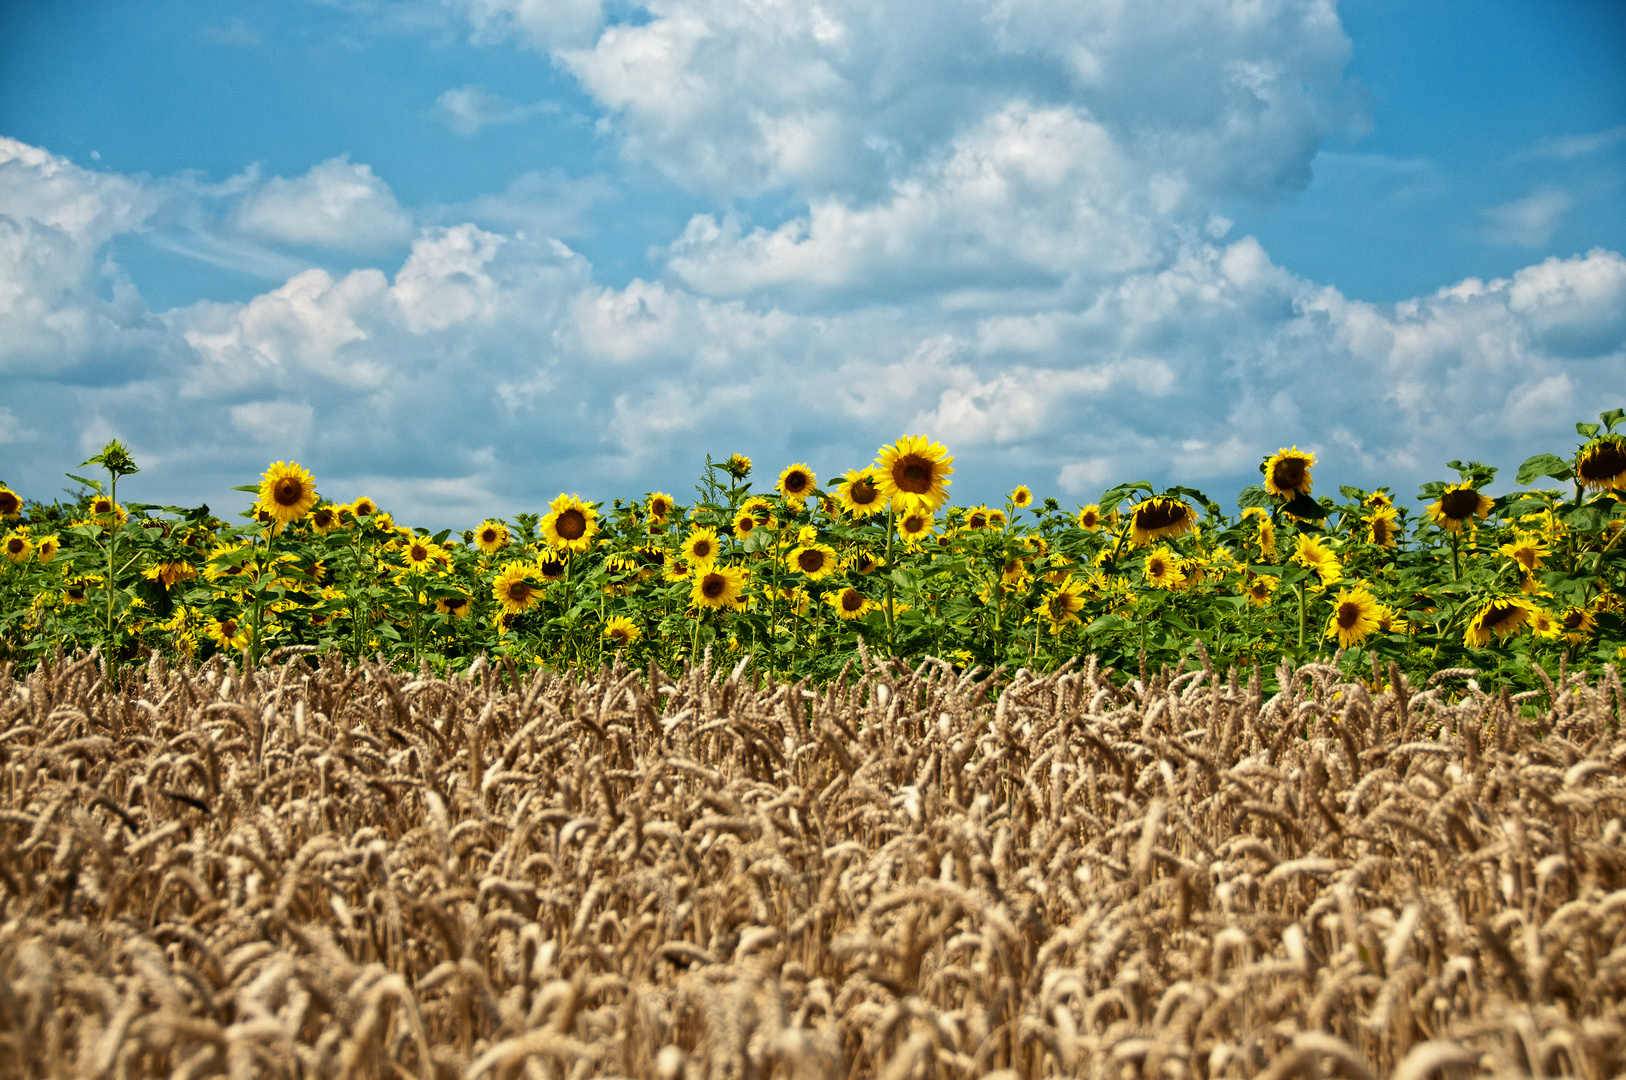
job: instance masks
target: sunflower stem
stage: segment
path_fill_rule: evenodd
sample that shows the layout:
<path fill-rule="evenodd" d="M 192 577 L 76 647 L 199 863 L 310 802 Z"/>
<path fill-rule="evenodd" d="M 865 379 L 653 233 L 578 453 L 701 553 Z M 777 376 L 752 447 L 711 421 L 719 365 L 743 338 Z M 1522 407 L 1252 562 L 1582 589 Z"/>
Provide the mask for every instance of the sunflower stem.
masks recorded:
<path fill-rule="evenodd" d="M 1295 584 L 1298 603 L 1298 645 L 1301 649 L 1305 645 L 1306 627 L 1306 599 L 1303 583 Z"/>
<path fill-rule="evenodd" d="M 110 666 L 116 663 L 117 651 L 114 628 L 115 572 L 114 568 L 118 531 L 116 488 L 118 475 L 115 470 L 109 468 L 110 480 L 110 495 L 108 561 L 108 567 L 106 587 L 107 597 L 107 607 L 106 618 L 110 657 Z"/>
<path fill-rule="evenodd" d="M 895 507 L 889 504 L 888 511 L 886 545 L 885 554 L 887 570 L 886 619 L 888 631 L 888 647 L 890 652 L 894 647 L 895 630 L 894 607 L 895 585 L 892 575 L 892 566 L 895 525 Z"/>
<path fill-rule="evenodd" d="M 1451 543 L 1453 574 L 1453 581 L 1460 580 L 1459 534 L 1456 532 L 1450 533 Z"/>

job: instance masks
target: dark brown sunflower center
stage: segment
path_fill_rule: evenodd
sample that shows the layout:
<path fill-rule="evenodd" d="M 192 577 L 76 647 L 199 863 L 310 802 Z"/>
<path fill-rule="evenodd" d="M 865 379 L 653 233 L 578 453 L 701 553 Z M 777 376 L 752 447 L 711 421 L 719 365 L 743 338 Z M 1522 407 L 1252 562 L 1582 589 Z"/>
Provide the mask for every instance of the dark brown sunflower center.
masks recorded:
<path fill-rule="evenodd" d="M 333 523 L 333 516 L 331 511 L 325 509 L 316 512 L 313 516 L 312 521 L 319 528 L 325 528 L 329 526 Z"/>
<path fill-rule="evenodd" d="M 413 544 L 410 549 L 410 558 L 415 562 L 427 561 L 429 554 L 427 548 L 420 544 Z"/>
<path fill-rule="evenodd" d="M 522 580 L 518 580 L 508 583 L 508 597 L 515 602 L 523 602 L 529 598 L 532 592 L 531 586 Z"/>
<path fill-rule="evenodd" d="M 1383 518 L 1375 518 L 1372 524 L 1372 532 L 1373 540 L 1380 545 L 1387 544 L 1390 534 L 1389 526 L 1387 520 Z"/>
<path fill-rule="evenodd" d="M 824 553 L 816 550 L 805 550 L 798 555 L 797 562 L 799 569 L 805 573 L 816 573 L 824 567 L 826 560 Z"/>
<path fill-rule="evenodd" d="M 854 482 L 850 488 L 849 497 L 855 505 L 866 506 L 875 502 L 879 496 L 878 490 L 866 480 L 861 479 Z"/>
<path fill-rule="evenodd" d="M 1583 612 L 1571 610 L 1564 613 L 1561 618 L 1562 625 L 1568 630 L 1575 630 L 1585 626 L 1585 615 Z"/>
<path fill-rule="evenodd" d="M 924 494 L 930 491 L 933 478 L 933 471 L 931 463 L 915 455 L 909 455 L 898 462 L 893 469 L 894 481 L 899 489 L 910 494 Z"/>
<path fill-rule="evenodd" d="M 465 606 L 468 602 L 466 598 L 456 597 L 451 598 L 447 598 L 443 601 L 445 606 L 451 611 L 455 612 Z"/>
<path fill-rule="evenodd" d="M 559 536 L 568 541 L 580 539 L 585 533 L 587 525 L 586 518 L 582 510 L 571 508 L 560 513 L 556 522 L 555 528 Z"/>
<path fill-rule="evenodd" d="M 1482 619 L 1482 625 L 1491 629 L 1497 628 L 1510 621 L 1518 619 L 1522 614 L 1522 609 L 1515 605 L 1494 605 L 1487 610 Z"/>
<path fill-rule="evenodd" d="M 546 577 L 551 579 L 564 575 L 565 569 L 563 562 L 557 560 L 549 559 L 540 561 L 538 565 L 540 572 Z"/>
<path fill-rule="evenodd" d="M 1154 577 L 1162 577 L 1168 570 L 1167 564 L 1161 559 L 1155 558 L 1148 561 L 1148 571 Z"/>
<path fill-rule="evenodd" d="M 810 480 L 807 475 L 798 471 L 794 471 L 786 475 L 784 482 L 784 490 L 787 495 L 803 494 L 810 486 Z"/>
<path fill-rule="evenodd" d="M 67 587 L 66 594 L 72 601 L 83 601 L 86 591 L 85 587 L 81 585 Z"/>
<path fill-rule="evenodd" d="M 876 567 L 876 563 L 874 559 L 868 556 L 862 556 L 857 565 L 858 572 L 861 574 L 870 574 Z"/>
<path fill-rule="evenodd" d="M 693 558 L 704 559 L 711 557 L 713 550 L 713 545 L 709 539 L 699 539 L 693 544 L 692 549 Z"/>
<path fill-rule="evenodd" d="M 1098 523 L 1098 517 L 1094 512 L 1084 513 L 1081 519 L 1081 525 L 1085 528 L 1094 528 Z"/>
<path fill-rule="evenodd" d="M 282 477 L 274 484 L 272 492 L 273 499 L 279 506 L 288 507 L 296 506 L 305 497 L 306 491 L 301 480 L 294 477 Z"/>
<path fill-rule="evenodd" d="M 97 514 L 105 514 L 111 511 L 111 504 L 109 500 L 105 499 L 98 499 L 93 504 L 93 512 Z"/>
<path fill-rule="evenodd" d="M 671 504 L 661 500 L 656 500 L 650 504 L 649 510 L 651 514 L 657 517 L 665 517 L 671 511 Z"/>
<path fill-rule="evenodd" d="M 0 492 L 0 515 L 9 516 L 19 513 L 21 508 L 21 502 L 18 496 L 8 490 Z"/>
<path fill-rule="evenodd" d="M 630 638 L 630 634 L 626 628 L 618 627 L 611 631 L 610 635 L 611 639 L 620 644 L 626 644 Z"/>
<path fill-rule="evenodd" d="M 849 589 L 844 591 L 841 597 L 841 606 L 844 611 L 851 612 L 861 610 L 865 599 L 855 590 Z"/>
<path fill-rule="evenodd" d="M 1360 606 L 1352 602 L 1345 602 L 1339 606 L 1336 616 L 1337 625 L 1345 631 L 1353 629 L 1359 620 L 1361 615 Z"/>
<path fill-rule="evenodd" d="M 1578 475 L 1584 481 L 1595 481 L 1606 480 L 1626 471 L 1626 448 L 1612 443 L 1606 443 L 1599 446 L 1579 462 Z"/>
<path fill-rule="evenodd" d="M 749 514 L 743 514 L 738 521 L 738 530 L 742 535 L 748 533 L 755 527 L 756 523 L 755 519 Z M 696 556 L 702 558 L 707 556 L 697 549 Z"/>
<path fill-rule="evenodd" d="M 496 544 L 498 537 L 497 531 L 489 528 L 482 531 L 480 538 L 483 543 L 490 544 Z"/>
<path fill-rule="evenodd" d="M 1185 521 L 1188 515 L 1188 508 L 1182 503 L 1166 503 L 1158 502 L 1137 510 L 1135 516 L 1137 525 L 1146 530 L 1155 530 L 1167 528 Z"/>
<path fill-rule="evenodd" d="M 722 574 L 713 573 L 705 576 L 701 585 L 701 594 L 709 600 L 719 599 L 727 590 L 727 580 Z"/>
<path fill-rule="evenodd" d="M 1298 458 L 1288 458 L 1277 462 L 1272 469 L 1272 480 L 1280 490 L 1298 490 L 1303 486 L 1306 475 L 1306 461 Z"/>
<path fill-rule="evenodd" d="M 905 518 L 902 524 L 902 530 L 907 534 L 915 534 L 923 531 L 925 527 L 925 519 L 917 516 L 910 516 Z"/>
<path fill-rule="evenodd" d="M 976 529 L 982 529 L 986 527 L 988 520 L 986 514 L 977 513 L 971 515 L 968 519 L 967 524 L 969 528 Z"/>
<path fill-rule="evenodd" d="M 8 540 L 7 545 L 8 552 L 12 554 L 19 554 L 26 550 L 26 543 L 19 537 L 13 537 Z"/>
<path fill-rule="evenodd" d="M 224 636 L 228 637 L 235 637 L 238 627 L 236 620 L 227 618 L 221 622 L 221 630 Z"/>
<path fill-rule="evenodd" d="M 1440 501 L 1441 510 L 1446 518 L 1456 521 L 1462 521 L 1476 513 L 1479 507 L 1479 493 L 1472 489 L 1460 489 L 1443 494 Z"/>

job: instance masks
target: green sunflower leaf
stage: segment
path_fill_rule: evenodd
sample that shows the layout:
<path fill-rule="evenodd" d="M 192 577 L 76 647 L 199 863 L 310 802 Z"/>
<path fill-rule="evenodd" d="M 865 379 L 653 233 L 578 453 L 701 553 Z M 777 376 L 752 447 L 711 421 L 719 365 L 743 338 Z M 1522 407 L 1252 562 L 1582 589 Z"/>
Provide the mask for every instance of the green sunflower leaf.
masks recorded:
<path fill-rule="evenodd" d="M 1515 480 L 1521 485 L 1527 485 L 1539 478 L 1546 477 L 1566 481 L 1572 478 L 1573 474 L 1568 463 L 1552 454 L 1539 454 L 1526 459 L 1520 467 Z"/>

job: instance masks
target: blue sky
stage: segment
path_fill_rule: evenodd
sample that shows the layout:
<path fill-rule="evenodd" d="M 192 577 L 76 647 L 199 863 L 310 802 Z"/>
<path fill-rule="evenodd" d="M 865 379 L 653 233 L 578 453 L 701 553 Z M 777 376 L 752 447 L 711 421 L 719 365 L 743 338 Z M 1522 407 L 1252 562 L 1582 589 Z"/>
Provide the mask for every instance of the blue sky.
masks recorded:
<path fill-rule="evenodd" d="M 805 459 L 823 476 L 863 463 L 899 433 L 930 433 L 957 454 L 956 499 L 991 500 L 1017 482 L 1075 503 L 1127 478 L 1196 485 L 1229 497 L 1278 445 L 1314 448 L 1322 481 L 1414 488 L 1460 456 L 1504 465 L 1573 444 L 1572 423 L 1626 399 L 1626 9 L 1601 2 L 1187 0 L 1129 5 L 1060 0 L 803 0 L 418 0 L 290 3 L 63 1 L 0 7 L 0 480 L 45 499 L 108 436 L 125 438 L 145 466 L 134 498 L 237 505 L 230 491 L 276 459 L 298 458 L 335 500 L 370 494 L 418 524 L 458 525 L 538 507 L 561 489 L 598 498 L 690 489 L 705 454 L 750 453 L 765 472 Z"/>

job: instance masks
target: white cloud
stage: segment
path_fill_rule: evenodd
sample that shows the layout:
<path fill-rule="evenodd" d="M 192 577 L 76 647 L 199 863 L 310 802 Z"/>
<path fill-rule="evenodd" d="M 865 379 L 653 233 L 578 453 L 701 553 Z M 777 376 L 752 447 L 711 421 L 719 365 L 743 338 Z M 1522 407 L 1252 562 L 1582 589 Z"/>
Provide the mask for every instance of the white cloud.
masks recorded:
<path fill-rule="evenodd" d="M 1518 156 L 1525 158 L 1546 158 L 1569 159 L 1596 152 L 1626 141 L 1626 124 L 1603 130 L 1577 135 L 1555 136 L 1542 139 Z"/>
<path fill-rule="evenodd" d="M 489 92 L 481 85 L 471 84 L 445 91 L 436 98 L 432 114 L 456 133 L 475 136 L 483 127 L 516 123 L 542 112 L 552 111 L 557 107 L 547 101 L 526 105 Z"/>
<path fill-rule="evenodd" d="M 236 226 L 246 233 L 282 243 L 352 251 L 378 251 L 404 242 L 411 236 L 412 218 L 400 207 L 388 185 L 365 163 L 351 163 L 346 154 L 314 165 L 305 175 L 292 179 L 274 177 L 239 203 L 235 215 Z"/>
<path fill-rule="evenodd" d="M 230 407 L 229 413 L 232 424 L 239 431 L 269 448 L 276 454 L 300 454 L 313 433 L 315 412 L 310 404 L 279 401 L 259 401 Z"/>
<path fill-rule="evenodd" d="M 389 292 L 403 314 L 407 328 L 414 333 L 441 330 L 459 321 L 489 316 L 497 301 L 497 288 L 485 269 L 505 239 L 466 223 L 457 227 L 428 229 L 415 244 Z"/>
<path fill-rule="evenodd" d="M 1573 200 L 1564 191 L 1550 187 L 1542 187 L 1520 199 L 1488 209 L 1485 213 L 1489 223 L 1485 231 L 1486 238 L 1494 242 L 1515 244 L 1528 247 L 1544 246 L 1560 225 L 1564 216 L 1572 208 Z"/>
<path fill-rule="evenodd" d="M 603 20 L 603 0 L 451 0 L 454 5 L 461 8 L 474 29 L 474 37 L 477 42 L 489 42 L 513 35 L 523 37 L 534 47 L 542 51 L 577 46 L 591 41 Z"/>

